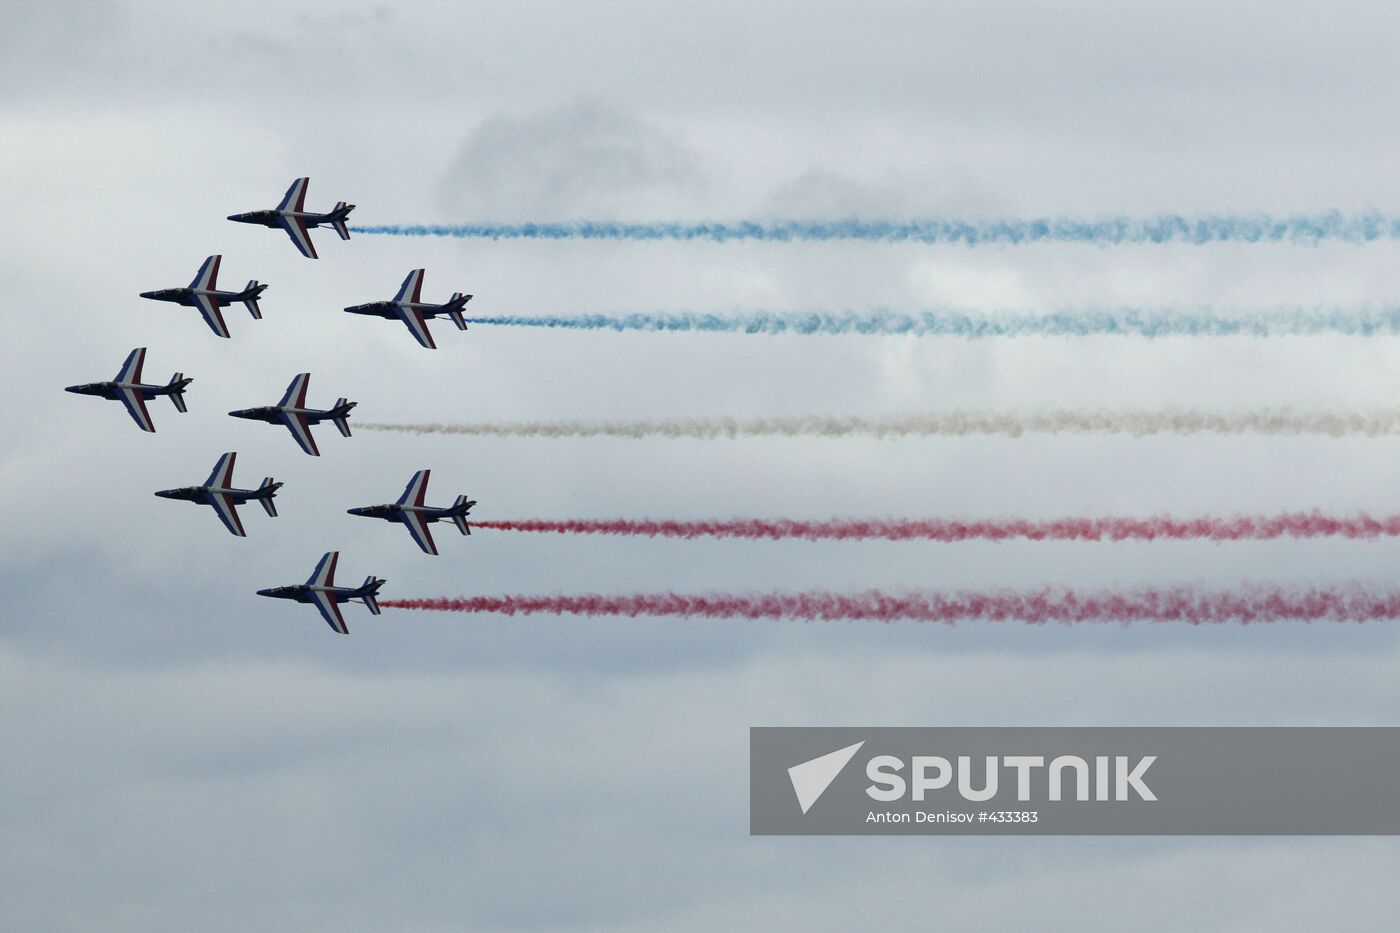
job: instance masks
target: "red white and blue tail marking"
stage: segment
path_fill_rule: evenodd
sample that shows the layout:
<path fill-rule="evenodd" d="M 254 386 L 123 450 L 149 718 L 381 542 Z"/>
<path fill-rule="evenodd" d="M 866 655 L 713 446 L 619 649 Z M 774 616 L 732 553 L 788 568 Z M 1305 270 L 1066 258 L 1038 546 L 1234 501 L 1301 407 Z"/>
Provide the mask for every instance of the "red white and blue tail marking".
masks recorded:
<path fill-rule="evenodd" d="M 470 535 L 470 528 L 466 516 L 460 513 L 454 513 L 451 517 L 452 521 L 462 535 Z M 467 504 L 469 500 L 466 495 L 459 495 L 454 502 L 453 508 L 458 509 Z"/>
<path fill-rule="evenodd" d="M 338 216 L 331 221 L 331 225 L 335 231 L 342 240 L 350 240 L 350 235 L 343 216 Z M 332 213 L 338 215 L 341 211 L 349 206 L 346 201 L 338 201 Z"/>
<path fill-rule="evenodd" d="M 269 517 L 276 518 L 278 514 L 273 498 L 275 492 L 257 500 L 263 508 Z M 266 477 L 259 487 L 259 491 L 273 485 L 274 481 L 272 477 Z"/>
<path fill-rule="evenodd" d="M 245 306 L 253 319 L 259 320 L 263 319 L 256 293 L 251 297 L 242 299 Z M 248 281 L 243 294 L 247 294 L 254 291 L 260 284 L 256 279 Z"/>
<path fill-rule="evenodd" d="M 338 431 L 345 437 L 350 437 L 352 436 L 348 421 L 346 416 L 343 415 L 338 417 L 334 417 L 332 420 Z M 339 410 L 347 404 L 348 399 L 341 397 L 336 402 L 332 410 Z"/>
<path fill-rule="evenodd" d="M 187 408 L 183 390 L 177 389 L 170 392 L 169 397 L 177 411 L 183 413 L 187 413 Z M 170 381 L 170 385 L 176 385 L 184 379 L 183 373 L 177 372 L 172 377 Z"/>

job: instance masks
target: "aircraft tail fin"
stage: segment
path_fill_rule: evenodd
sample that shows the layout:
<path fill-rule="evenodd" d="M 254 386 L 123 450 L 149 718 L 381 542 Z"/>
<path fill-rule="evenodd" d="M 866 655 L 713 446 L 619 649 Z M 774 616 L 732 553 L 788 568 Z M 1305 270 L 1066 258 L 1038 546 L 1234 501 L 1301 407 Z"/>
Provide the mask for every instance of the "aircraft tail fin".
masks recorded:
<path fill-rule="evenodd" d="M 171 379 L 169 385 L 176 388 L 168 395 L 177 410 L 182 413 L 188 412 L 184 396 L 184 389 L 188 382 L 185 378 L 183 373 L 176 372 Z"/>
<path fill-rule="evenodd" d="M 464 305 L 474 296 L 456 292 L 449 298 L 447 314 L 458 330 L 467 330 L 467 324 L 463 314 Z"/>
<path fill-rule="evenodd" d="M 347 398 L 341 397 L 336 402 L 333 411 L 339 413 L 332 419 L 336 427 L 343 436 L 350 437 L 351 433 L 347 418 L 350 408 L 354 406 L 348 403 Z"/>
<path fill-rule="evenodd" d="M 272 477 L 266 477 L 259 486 L 259 491 L 271 489 L 270 492 L 258 499 L 263 508 L 269 516 L 275 518 L 278 514 L 273 498 L 281 484 L 275 482 Z"/>
<path fill-rule="evenodd" d="M 476 503 L 474 500 L 469 500 L 466 495 L 458 495 L 451 509 L 451 520 L 462 535 L 470 535 L 470 527 L 466 519 L 469 511 Z"/>
<path fill-rule="evenodd" d="M 346 220 L 350 212 L 355 206 L 339 200 L 331 213 L 331 225 L 342 240 L 350 240 L 350 235 L 346 225 Z"/>
<path fill-rule="evenodd" d="M 240 299 L 254 319 L 261 320 L 262 314 L 258 303 L 258 299 L 267 286 L 259 283 L 255 280 L 250 280 L 241 294 Z"/>
<path fill-rule="evenodd" d="M 360 598 L 373 615 L 382 614 L 377 599 L 379 589 L 386 581 L 370 575 L 365 580 L 360 589 Z"/>

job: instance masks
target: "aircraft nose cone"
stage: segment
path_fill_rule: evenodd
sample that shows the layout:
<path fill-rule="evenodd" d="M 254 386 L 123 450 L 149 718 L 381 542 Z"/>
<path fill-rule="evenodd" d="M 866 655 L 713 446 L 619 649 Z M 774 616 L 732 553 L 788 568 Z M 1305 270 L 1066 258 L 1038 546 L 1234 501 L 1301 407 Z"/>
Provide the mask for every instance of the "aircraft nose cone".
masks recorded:
<path fill-rule="evenodd" d="M 79 391 L 79 386 L 71 386 L 65 387 L 64 391 L 77 394 Z"/>
<path fill-rule="evenodd" d="M 171 490 L 160 490 L 154 492 L 154 496 L 165 498 L 171 498 Z"/>
<path fill-rule="evenodd" d="M 271 588 L 260 589 L 255 593 L 260 596 L 271 596 Z"/>
<path fill-rule="evenodd" d="M 139 296 L 143 298 L 151 299 L 155 298 L 155 291 L 142 291 Z"/>

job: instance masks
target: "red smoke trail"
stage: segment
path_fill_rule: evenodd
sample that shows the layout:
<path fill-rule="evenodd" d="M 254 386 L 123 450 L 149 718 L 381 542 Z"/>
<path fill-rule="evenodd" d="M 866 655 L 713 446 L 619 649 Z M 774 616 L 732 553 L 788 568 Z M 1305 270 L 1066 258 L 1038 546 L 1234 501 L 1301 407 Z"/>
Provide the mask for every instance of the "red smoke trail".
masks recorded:
<path fill-rule="evenodd" d="M 475 527 L 511 531 L 691 538 L 722 537 L 753 539 L 862 539 L 958 541 L 1023 539 L 1032 541 L 1051 540 L 1098 541 L 1206 539 L 1216 541 L 1263 540 L 1281 538 L 1341 537 L 1358 539 L 1400 535 L 1400 516 L 1373 517 L 1368 515 L 1336 516 L 1315 512 L 1260 516 L 1176 518 L 1162 516 L 1145 518 L 1075 517 L 1041 521 L 1018 519 L 997 520 L 901 519 L 799 521 L 783 519 L 681 520 L 534 520 L 473 522 Z"/>
<path fill-rule="evenodd" d="M 859 620 L 890 622 L 900 620 L 951 623 L 962 621 L 1023 621 L 1031 624 L 1144 621 L 1201 624 L 1309 621 L 1367 622 L 1400 619 L 1400 589 L 1377 590 L 1352 584 L 1323 588 L 1244 587 L 1231 590 L 1209 590 L 1192 587 L 1078 592 L 1066 589 L 886 593 L 874 590 L 842 595 L 828 592 L 748 594 L 594 594 L 534 596 L 518 595 L 386 600 L 380 605 L 395 608 L 508 615 L 659 616 L 750 619 Z"/>

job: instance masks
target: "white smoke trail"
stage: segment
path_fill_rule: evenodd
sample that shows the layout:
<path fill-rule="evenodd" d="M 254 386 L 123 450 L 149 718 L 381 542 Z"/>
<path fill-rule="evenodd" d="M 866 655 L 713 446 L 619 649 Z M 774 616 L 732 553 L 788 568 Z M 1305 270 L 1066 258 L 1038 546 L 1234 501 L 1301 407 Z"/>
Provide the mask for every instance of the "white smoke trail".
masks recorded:
<path fill-rule="evenodd" d="M 1400 217 L 1375 213 L 1345 214 L 1335 212 L 1281 216 L 1259 215 L 1162 215 L 1141 218 L 1119 217 L 1096 218 L 1051 217 L 992 220 L 961 220 L 946 218 L 865 221 L 857 219 L 708 222 L 631 222 L 582 220 L 563 222 L 362 225 L 348 228 L 354 233 L 399 236 L 505 239 L 675 241 L 816 241 L 861 240 L 870 242 L 980 245 L 1014 245 L 1052 242 L 1104 245 L 1161 243 L 1272 242 L 1315 243 L 1326 240 L 1361 243 L 1400 238 Z"/>
<path fill-rule="evenodd" d="M 1027 434 L 1114 434 L 1138 437 L 1164 434 L 1372 436 L 1400 435 L 1400 406 L 1361 412 L 1297 412 L 1283 407 L 1231 413 L 1177 409 L 1149 410 L 1049 410 L 1025 413 L 952 410 L 941 413 L 896 415 L 879 417 L 808 415 L 743 418 L 696 418 L 641 420 L 517 421 L 462 423 L 360 423 L 362 430 L 399 433 L 551 438 L 582 437 L 705 439 L 730 439 L 744 437 L 789 436 L 894 438 L 898 437 L 994 435 L 1017 437 Z"/>

